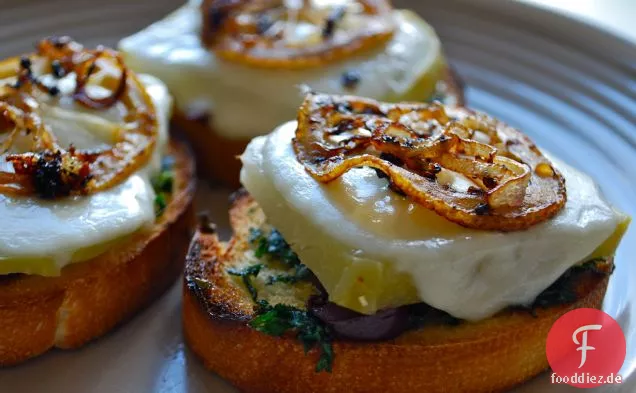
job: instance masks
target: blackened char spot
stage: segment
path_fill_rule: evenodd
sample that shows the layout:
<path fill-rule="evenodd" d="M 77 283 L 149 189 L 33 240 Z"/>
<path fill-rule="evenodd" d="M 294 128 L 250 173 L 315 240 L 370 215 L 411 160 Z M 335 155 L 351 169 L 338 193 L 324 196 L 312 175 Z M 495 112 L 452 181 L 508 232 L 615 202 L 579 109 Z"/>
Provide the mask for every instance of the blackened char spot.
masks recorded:
<path fill-rule="evenodd" d="M 342 6 L 340 7 L 336 7 L 325 21 L 325 23 L 323 27 L 322 34 L 323 39 L 327 39 L 331 37 L 335 31 L 336 26 L 339 21 L 344 17 L 346 8 Z"/>
<path fill-rule="evenodd" d="M 349 70 L 345 72 L 344 72 L 341 77 L 341 84 L 347 89 L 352 90 L 356 88 L 360 82 L 361 81 L 361 77 L 360 75 L 357 71 L 353 70 Z"/>
<path fill-rule="evenodd" d="M 333 135 L 339 135 L 345 132 L 350 131 L 354 128 L 354 121 L 351 119 L 342 119 L 337 125 L 331 132 L 330 134 Z"/>
<path fill-rule="evenodd" d="M 54 60 L 51 64 L 52 71 L 53 75 L 56 79 L 59 79 L 65 76 L 66 73 L 60 62 L 58 60 Z"/>
<path fill-rule="evenodd" d="M 397 166 L 402 166 L 403 164 L 402 160 L 398 157 L 392 154 L 388 153 L 380 153 L 380 158 L 393 164 Z M 388 177 L 385 173 L 378 169 L 374 168 L 378 177 L 382 179 L 383 178 L 388 178 Z"/>
<path fill-rule="evenodd" d="M 70 195 L 70 186 L 64 182 L 62 176 L 61 154 L 59 152 L 51 155 L 41 155 L 37 162 L 35 173 L 33 177 L 34 186 L 37 193 L 44 199 L 52 199 L 57 197 Z"/>
<path fill-rule="evenodd" d="M 66 36 L 54 36 L 47 39 L 58 49 L 62 49 L 72 41 L 70 37 Z"/>
<path fill-rule="evenodd" d="M 20 60 L 20 67 L 24 69 L 28 70 L 29 74 L 31 71 L 31 64 L 32 66 L 31 60 L 27 57 L 22 57 Z"/>
<path fill-rule="evenodd" d="M 348 102 L 339 102 L 336 106 L 336 110 L 340 113 L 346 114 L 351 113 L 353 109 L 350 103 Z"/>
<path fill-rule="evenodd" d="M 467 193 L 471 195 L 481 196 L 485 194 L 485 192 L 479 188 L 474 186 L 470 186 L 467 190 Z"/>
<path fill-rule="evenodd" d="M 371 115 L 384 116 L 385 114 L 381 109 L 373 106 L 367 106 L 359 113 L 364 114 Z"/>
<path fill-rule="evenodd" d="M 240 1 L 234 0 L 217 0 L 208 8 L 207 17 L 207 21 L 209 28 L 210 32 L 215 33 L 219 30 L 228 17 L 231 10 L 235 7 L 240 4 Z"/>
<path fill-rule="evenodd" d="M 207 212 L 203 212 L 198 215 L 198 228 L 201 233 L 208 234 L 212 234 L 216 233 L 216 225 L 212 223 L 209 216 Z"/>
<path fill-rule="evenodd" d="M 441 172 L 442 168 L 438 163 L 430 162 L 430 161 L 425 164 L 425 165 L 421 172 L 421 175 L 425 178 L 431 181 L 435 181 L 436 179 L 436 175 Z"/>
<path fill-rule="evenodd" d="M 82 167 L 74 167 L 71 165 L 63 165 L 63 159 L 62 155 L 59 151 L 55 153 L 44 153 L 39 155 L 35 163 L 32 180 L 35 191 L 42 199 L 51 199 L 68 196 L 74 191 L 83 191 L 88 183 L 91 179 L 90 170 L 86 164 L 80 164 Z"/>
<path fill-rule="evenodd" d="M 481 203 L 483 204 L 479 204 L 474 210 L 475 214 L 482 216 L 482 215 L 486 215 L 489 213 L 490 209 L 489 205 L 486 203 Z"/>
<path fill-rule="evenodd" d="M 208 20 L 210 28 L 210 31 L 214 32 L 218 31 L 222 23 L 225 19 L 227 17 L 227 13 L 217 7 L 211 7 L 208 12 Z"/>
<path fill-rule="evenodd" d="M 380 158 L 393 164 L 400 167 L 403 165 L 403 161 L 398 157 L 392 154 L 388 153 L 381 153 Z M 394 183 L 389 179 L 389 188 L 393 191 L 399 195 L 406 196 L 406 194 Z M 382 171 L 374 167 L 376 174 L 380 179 L 389 177 Z"/>
<path fill-rule="evenodd" d="M 272 18 L 269 14 L 265 13 L 261 13 L 258 17 L 257 22 L 257 30 L 259 35 L 261 35 L 268 31 L 272 26 L 274 22 Z"/>
<path fill-rule="evenodd" d="M 483 179 L 483 182 L 485 186 L 489 189 L 491 189 L 495 188 L 498 184 L 497 180 L 494 178 L 487 176 L 486 175 Z"/>

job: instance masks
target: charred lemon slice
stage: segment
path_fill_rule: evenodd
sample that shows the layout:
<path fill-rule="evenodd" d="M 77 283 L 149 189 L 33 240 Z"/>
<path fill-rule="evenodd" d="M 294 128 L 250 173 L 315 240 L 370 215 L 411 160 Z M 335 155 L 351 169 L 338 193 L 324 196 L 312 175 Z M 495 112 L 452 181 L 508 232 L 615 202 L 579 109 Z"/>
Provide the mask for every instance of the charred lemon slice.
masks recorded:
<path fill-rule="evenodd" d="M 312 93 L 308 95 L 299 112 L 297 130 L 293 145 L 298 159 L 316 180 L 327 183 L 339 177 L 352 168 L 364 166 L 375 168 L 388 177 L 394 189 L 449 220 L 466 227 L 478 229 L 508 231 L 524 229 L 550 218 L 562 208 L 566 200 L 565 180 L 528 137 L 516 130 L 486 115 L 461 108 L 446 108 L 439 104 L 388 104 L 352 96 L 332 96 Z"/>
<path fill-rule="evenodd" d="M 390 4 L 385 0 L 342 0 L 336 1 L 314 0 L 209 0 L 202 3 L 203 26 L 202 37 L 204 42 L 222 58 L 260 67 L 289 68 L 305 68 L 323 65 L 375 47 L 391 38 L 394 31 L 394 21 Z"/>
<path fill-rule="evenodd" d="M 83 195 L 103 191 L 119 184 L 150 161 L 157 142 L 158 126 L 153 103 L 138 78 L 127 70 L 119 53 L 101 46 L 89 51 L 67 37 L 55 37 L 39 41 L 36 52 L 30 55 L 6 60 L 0 67 L 0 79 L 14 79 L 15 83 L 5 83 L 0 88 L 0 156 L 9 153 L 5 159 L 14 166 L 11 171 L 0 169 L 0 193 L 22 195 L 34 195 L 48 199 L 73 195 Z M 89 151 L 76 150 L 73 146 L 61 146 L 49 126 L 44 122 L 42 101 L 51 97 L 58 99 L 69 98 L 84 108 L 98 110 L 113 108 L 121 113 L 113 145 L 107 148 Z M 68 94 L 57 86 L 49 85 L 41 78 L 41 74 L 48 74 L 58 79 L 72 74 L 74 87 Z M 31 146 L 23 152 L 15 153 L 15 139 L 31 139 Z M 88 87 L 95 87 L 106 93 L 98 96 L 90 95 Z M 57 168 L 54 174 L 49 168 Z"/>

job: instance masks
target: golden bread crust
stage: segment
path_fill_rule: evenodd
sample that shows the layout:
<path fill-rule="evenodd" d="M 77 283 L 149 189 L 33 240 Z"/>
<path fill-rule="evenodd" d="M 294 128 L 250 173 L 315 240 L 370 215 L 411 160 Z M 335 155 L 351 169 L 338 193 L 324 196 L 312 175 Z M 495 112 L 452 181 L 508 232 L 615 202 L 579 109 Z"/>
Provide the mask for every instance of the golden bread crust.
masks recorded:
<path fill-rule="evenodd" d="M 175 108 L 172 120 L 176 130 L 184 135 L 194 150 L 197 161 L 197 170 L 201 177 L 217 181 L 227 186 L 234 188 L 240 187 L 239 175 L 242 164 L 238 158 L 243 152 L 251 139 L 233 139 L 224 137 L 214 131 L 209 124 L 208 117 L 214 114 L 205 114 L 199 118 L 191 117 Z M 444 94 L 452 96 L 454 101 L 460 106 L 464 106 L 464 84 L 452 68 L 448 68 L 445 73 Z M 264 130 L 260 134 L 266 134 L 272 130 Z"/>
<path fill-rule="evenodd" d="M 367 343 L 336 341 L 333 346 L 335 356 L 332 373 L 315 373 L 318 352 L 313 351 L 306 355 L 300 343 L 293 337 L 274 337 L 263 334 L 246 325 L 253 313 L 253 303 L 245 291 L 229 281 L 223 271 L 245 251 L 249 227 L 265 219 L 254 200 L 243 191 L 235 199 L 230 214 L 235 236 L 228 245 L 221 243 L 214 233 L 198 232 L 192 242 L 186 262 L 183 313 L 185 340 L 207 367 L 245 392 L 256 393 L 364 392 L 369 393 L 426 392 L 430 393 L 455 391 L 478 392 L 502 391 L 530 379 L 548 368 L 545 350 L 547 334 L 554 321 L 569 310 L 582 307 L 601 308 L 609 277 L 585 272 L 577 284 L 578 301 L 572 304 L 536 310 L 536 316 L 527 311 L 504 311 L 484 321 L 457 325 L 435 325 L 408 332 L 391 341 Z M 259 210 L 248 219 L 247 211 Z"/>
<path fill-rule="evenodd" d="M 26 275 L 0 276 L 0 362 L 0 366 L 15 365 L 54 348 L 77 348 L 102 335 L 132 316 L 166 290 L 180 274 L 194 224 L 193 196 L 195 189 L 195 177 L 194 166 L 189 149 L 181 142 L 171 141 L 170 152 L 175 158 L 175 176 L 173 197 L 164 212 L 151 229 L 134 234 L 127 243 L 88 261 L 66 266 L 59 277 L 46 277 Z"/>

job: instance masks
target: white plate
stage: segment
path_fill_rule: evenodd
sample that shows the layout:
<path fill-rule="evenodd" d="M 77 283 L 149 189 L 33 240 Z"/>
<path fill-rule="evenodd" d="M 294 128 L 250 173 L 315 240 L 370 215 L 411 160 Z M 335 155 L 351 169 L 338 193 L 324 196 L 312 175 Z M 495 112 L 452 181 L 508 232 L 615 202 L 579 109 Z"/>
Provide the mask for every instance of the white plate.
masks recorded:
<path fill-rule="evenodd" d="M 527 132 L 542 146 L 595 177 L 611 201 L 634 217 L 636 210 L 636 47 L 620 39 L 577 21 L 520 3 L 497 0 L 401 0 L 398 5 L 409 6 L 422 14 L 436 27 L 444 42 L 451 61 L 468 84 L 469 104 L 499 117 Z M 198 393 L 205 392 L 234 392 L 229 385 L 204 369 L 182 343 L 180 315 L 180 284 L 175 286 L 155 304 L 123 327 L 81 350 L 68 352 L 56 351 L 21 366 L 0 371 L 0 392 L 101 393 L 124 392 Z M 29 45 L 41 36 L 67 33 L 90 45 L 101 43 L 113 45 L 118 38 L 133 32 L 178 6 L 175 0 L 112 0 L 106 3 L 80 0 L 36 1 L 4 0 L 0 17 L 0 57 L 30 50 Z M 636 252 L 636 230 L 632 226 L 618 252 L 616 272 L 611 281 L 604 308 L 620 322 L 627 336 L 627 359 L 621 372 L 629 380 L 621 386 L 603 387 L 599 391 L 632 392 L 636 390 L 636 317 L 634 313 L 636 266 L 631 262 Z M 206 190 L 199 195 L 200 206 L 206 206 L 227 231 L 226 190 Z M 574 388 L 551 385 L 545 374 L 514 391 L 527 393 L 544 392 L 575 392 Z"/>

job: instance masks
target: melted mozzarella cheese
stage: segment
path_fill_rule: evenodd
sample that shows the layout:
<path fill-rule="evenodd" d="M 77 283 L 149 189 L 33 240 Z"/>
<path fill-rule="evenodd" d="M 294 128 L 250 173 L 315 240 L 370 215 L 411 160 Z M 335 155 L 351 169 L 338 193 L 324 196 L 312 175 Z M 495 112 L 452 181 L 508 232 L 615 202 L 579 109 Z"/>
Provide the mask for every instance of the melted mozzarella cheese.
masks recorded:
<path fill-rule="evenodd" d="M 167 126 L 172 104 L 166 86 L 154 77 L 143 75 L 140 77 L 153 101 L 160 124 L 158 146 L 151 162 L 148 166 L 114 188 L 88 196 L 79 196 L 50 201 L 33 198 L 16 197 L 0 194 L 0 216 L 3 224 L 0 228 L 0 274 L 15 273 L 28 273 L 44 275 L 58 275 L 61 268 L 69 263 L 82 261 L 106 250 L 108 245 L 153 224 L 155 219 L 154 204 L 155 194 L 149 180 L 150 176 L 159 168 L 162 151 L 168 139 Z M 77 111 L 82 111 L 70 100 L 62 99 L 57 106 L 45 109 L 44 122 L 50 125 L 63 146 L 73 141 L 78 148 L 88 148 L 108 145 L 112 136 L 105 131 L 115 115 L 112 111 L 96 112 L 78 117 Z M 0 163 L 6 171 L 10 167 L 0 155 Z M 102 116 L 102 122 L 95 117 L 96 113 Z"/>
<path fill-rule="evenodd" d="M 568 200 L 564 208 L 552 219 L 527 230 L 507 233 L 473 230 L 459 226 L 391 191 L 385 179 L 379 179 L 373 170 L 368 168 L 353 169 L 329 184 L 322 184 L 314 180 L 296 159 L 291 143 L 297 123 L 291 122 L 280 127 L 268 136 L 256 138 L 251 142 L 243 156 L 242 183 L 258 202 L 273 226 L 279 229 L 303 262 L 315 273 L 328 292 L 331 300 L 346 307 L 365 313 L 373 313 L 379 309 L 422 301 L 462 319 L 475 320 L 487 317 L 508 306 L 528 304 L 570 267 L 584 260 L 612 234 L 624 217 L 606 202 L 590 178 L 560 161 L 553 162 L 563 174 L 568 188 Z"/>
<path fill-rule="evenodd" d="M 180 111 L 186 114 L 209 113 L 210 125 L 215 131 L 228 138 L 244 139 L 263 134 L 296 115 L 297 108 L 302 103 L 301 85 L 306 85 L 317 91 L 336 94 L 352 93 L 342 85 L 342 75 L 352 69 L 360 74 L 361 79 L 354 92 L 358 95 L 389 101 L 425 100 L 434 93 L 437 82 L 443 75 L 445 64 L 439 40 L 432 28 L 411 11 L 395 11 L 397 30 L 391 40 L 377 50 L 323 67 L 300 70 L 273 70 L 248 67 L 218 58 L 203 45 L 199 37 L 202 19 L 197 1 L 193 1 L 162 20 L 121 41 L 119 45 L 128 65 L 138 71 L 155 75 L 167 83 Z"/>

